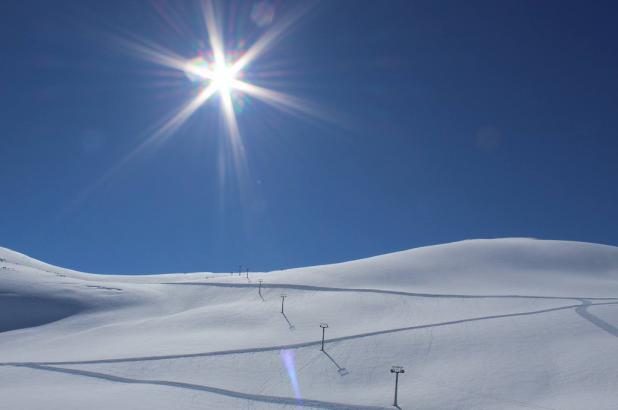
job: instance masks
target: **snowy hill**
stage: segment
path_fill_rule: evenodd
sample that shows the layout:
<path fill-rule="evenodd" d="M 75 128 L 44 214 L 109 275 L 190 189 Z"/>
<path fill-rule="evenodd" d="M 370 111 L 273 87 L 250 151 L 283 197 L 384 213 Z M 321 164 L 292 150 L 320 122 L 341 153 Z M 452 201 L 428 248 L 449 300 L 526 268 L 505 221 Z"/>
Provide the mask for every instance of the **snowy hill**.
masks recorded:
<path fill-rule="evenodd" d="M 407 370 L 399 379 L 399 404 L 402 409 L 573 409 L 616 409 L 618 391 L 618 248 L 586 243 L 524 239 L 472 240 L 410 250 L 346 263 L 236 276 L 206 273 L 130 276 L 93 275 L 55 267 L 0 247 L 0 409 L 273 409 L 296 408 L 349 409 L 392 408 L 394 381 L 390 366 L 401 365 Z M 321 322 L 327 322 L 325 352 L 320 352 Z M 281 314 L 282 292 L 288 296 Z"/>

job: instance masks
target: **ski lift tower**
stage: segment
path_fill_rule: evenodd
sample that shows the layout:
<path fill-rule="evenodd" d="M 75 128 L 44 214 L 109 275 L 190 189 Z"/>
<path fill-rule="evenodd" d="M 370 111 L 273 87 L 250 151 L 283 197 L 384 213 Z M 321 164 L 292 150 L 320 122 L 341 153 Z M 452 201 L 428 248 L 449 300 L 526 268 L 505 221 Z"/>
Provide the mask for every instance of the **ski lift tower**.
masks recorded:
<path fill-rule="evenodd" d="M 393 405 L 394 407 L 398 407 L 398 401 L 397 403 L 398 393 L 398 380 L 399 374 L 401 374 L 405 373 L 405 371 L 402 366 L 392 366 L 390 372 L 395 374 L 396 379 L 395 382 L 395 386 L 394 401 Z"/>
<path fill-rule="evenodd" d="M 284 304 L 285 298 L 288 296 L 285 294 L 281 294 L 282 302 L 281 309 L 281 313 L 284 314 Z"/>
<path fill-rule="evenodd" d="M 325 333 L 325 329 L 328 328 L 328 324 L 325 322 L 320 323 L 320 325 L 322 329 L 322 336 L 321 347 L 321 351 L 324 351 L 324 343 Z"/>

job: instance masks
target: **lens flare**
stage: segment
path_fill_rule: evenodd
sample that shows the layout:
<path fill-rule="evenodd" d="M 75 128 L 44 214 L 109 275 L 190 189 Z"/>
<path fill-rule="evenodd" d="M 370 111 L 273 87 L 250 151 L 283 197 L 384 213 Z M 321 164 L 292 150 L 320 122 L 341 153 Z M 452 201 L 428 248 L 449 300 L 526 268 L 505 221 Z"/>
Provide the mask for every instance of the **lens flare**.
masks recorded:
<path fill-rule="evenodd" d="M 297 21 L 315 5 L 318 1 L 308 0 L 300 3 L 285 14 L 275 14 L 274 9 L 277 3 L 265 0 L 255 7 L 252 17 L 257 26 L 266 28 L 255 40 L 249 42 L 253 35 L 241 36 L 239 32 L 234 47 L 226 49 L 230 42 L 226 42 L 223 33 L 224 21 L 232 27 L 243 27 L 217 8 L 214 0 L 199 0 L 201 26 L 196 41 L 192 41 L 196 46 L 192 56 L 188 57 L 165 46 L 126 30 L 106 34 L 120 49 L 131 56 L 150 62 L 162 69 L 156 74 L 173 80 L 166 84 L 182 87 L 176 80 L 183 75 L 194 84 L 195 88 L 188 99 L 153 123 L 132 150 L 117 162 L 95 185 L 99 185 L 108 180 L 120 169 L 147 149 L 155 149 L 170 138 L 209 101 L 217 96 L 225 138 L 220 139 L 218 168 L 221 185 L 231 185 L 222 179 L 228 175 L 235 176 L 239 194 L 242 194 L 250 178 L 245 146 L 241 133 L 241 125 L 236 114 L 248 115 L 247 102 L 258 100 L 282 112 L 296 116 L 305 120 L 333 123 L 332 111 L 294 96 L 267 88 L 264 79 L 282 76 L 285 72 L 273 71 L 252 64 L 276 44 L 278 40 L 290 31 Z M 80 198 L 85 198 L 95 186 L 91 186 Z M 191 32 L 190 28 L 184 27 L 177 32 Z M 260 86 L 251 81 L 261 81 Z M 221 5 L 227 4 L 222 1 L 217 3 Z"/>
<path fill-rule="evenodd" d="M 288 374 L 289 379 L 297 401 L 301 402 L 301 395 L 297 376 L 295 366 L 295 355 L 294 350 L 288 349 L 284 349 L 280 351 L 280 356 L 283 362 Z"/>
<path fill-rule="evenodd" d="M 185 108 L 154 132 L 153 138 L 170 135 L 193 115 L 197 109 L 217 93 L 220 98 L 220 107 L 229 137 L 240 150 L 242 145 L 234 104 L 236 95 L 244 95 L 258 99 L 278 109 L 303 115 L 309 118 L 325 119 L 324 113 L 297 98 L 246 82 L 244 71 L 248 69 L 252 62 L 262 55 L 304 14 L 312 7 L 313 2 L 307 2 L 282 18 L 245 50 L 226 51 L 221 22 L 223 18 L 217 13 L 213 0 L 203 0 L 202 5 L 202 15 L 210 50 L 200 50 L 198 57 L 187 60 L 153 42 L 133 36 L 133 41 L 127 40 L 123 42 L 124 46 L 135 55 L 167 68 L 182 71 L 192 81 L 202 88 L 198 95 L 187 103 Z M 268 1 L 259 7 L 266 8 L 273 6 Z"/>

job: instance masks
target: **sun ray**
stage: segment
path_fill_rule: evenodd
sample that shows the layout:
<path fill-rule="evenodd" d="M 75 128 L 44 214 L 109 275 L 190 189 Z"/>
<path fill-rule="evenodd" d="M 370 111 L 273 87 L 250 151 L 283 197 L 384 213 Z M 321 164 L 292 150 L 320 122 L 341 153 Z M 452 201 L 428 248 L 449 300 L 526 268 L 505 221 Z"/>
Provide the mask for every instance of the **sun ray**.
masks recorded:
<path fill-rule="evenodd" d="M 148 139 L 155 140 L 169 135 L 179 128 L 196 110 L 218 91 L 218 89 L 214 83 L 212 83 L 201 91 L 169 120 Z"/>
<path fill-rule="evenodd" d="M 241 80 L 252 63 L 261 56 L 303 15 L 313 6 L 314 2 L 307 3 L 282 18 L 254 42 L 247 51 L 234 61 L 226 50 L 219 17 L 213 0 L 205 0 L 201 2 L 203 22 L 211 50 L 200 50 L 197 58 L 187 59 L 153 42 L 131 35 L 124 39 L 118 38 L 123 46 L 133 55 L 161 66 L 185 73 L 193 82 L 203 84 L 198 94 L 154 128 L 144 141 L 135 148 L 122 160 L 121 164 L 153 144 L 162 142 L 178 130 L 207 101 L 217 93 L 219 97 L 220 109 L 226 134 L 225 143 L 239 181 L 248 172 L 244 145 L 237 117 L 235 102 L 237 97 L 247 96 L 258 99 L 280 110 L 295 114 L 301 114 L 314 119 L 326 119 L 324 113 L 319 109 L 298 98 Z"/>
<path fill-rule="evenodd" d="M 162 66 L 183 71 L 187 63 L 186 59 L 159 45 L 134 35 L 130 36 L 132 38 L 125 38 L 112 34 L 108 35 L 121 46 L 133 55 Z"/>
<path fill-rule="evenodd" d="M 133 158 L 148 147 L 173 133 L 179 127 L 203 104 L 217 92 L 217 88 L 213 85 L 210 85 L 202 90 L 202 91 L 186 104 L 174 115 L 159 127 L 155 127 L 154 131 L 145 138 L 145 140 L 138 145 L 127 154 L 102 176 L 88 187 L 67 207 L 67 211 L 75 207 L 84 200 L 93 190 L 107 181 L 120 169 L 124 166 Z"/>
<path fill-rule="evenodd" d="M 300 7 L 283 19 L 259 38 L 232 66 L 232 70 L 235 72 L 239 72 L 268 49 L 278 38 L 312 7 L 313 3 L 305 3 L 304 7 Z"/>
<path fill-rule="evenodd" d="M 192 74 L 204 79 L 212 79 L 215 77 L 215 73 L 211 70 L 205 67 L 195 64 L 192 62 L 185 63 L 183 71 L 188 74 Z"/>
<path fill-rule="evenodd" d="M 225 118 L 227 129 L 232 140 L 236 141 L 240 140 L 240 134 L 233 105 L 232 97 L 229 90 L 225 90 L 225 91 L 221 93 L 221 97 L 223 109 L 223 113 Z"/>
<path fill-rule="evenodd" d="M 226 65 L 224 50 L 224 46 L 222 36 L 217 24 L 214 6 L 211 0 L 205 0 L 203 3 L 203 13 L 209 40 L 213 54 L 216 66 L 219 67 Z"/>
<path fill-rule="evenodd" d="M 247 174 L 247 167 L 244 144 L 240 133 L 231 95 L 229 91 L 225 91 L 220 94 L 222 109 L 222 113 L 227 131 L 227 141 L 230 145 L 230 152 L 232 156 L 234 170 L 239 184 L 242 184 Z"/>
<path fill-rule="evenodd" d="M 322 110 L 298 98 L 248 82 L 247 78 L 260 77 L 262 73 L 255 67 L 250 68 L 251 64 L 265 53 L 314 3 L 308 3 L 286 16 L 282 16 L 279 21 L 255 41 L 240 57 L 226 51 L 219 18 L 212 0 L 204 0 L 201 4 L 205 30 L 211 50 L 202 49 L 197 51 L 197 57 L 186 58 L 160 45 L 127 32 L 121 37 L 118 33 L 109 35 L 120 47 L 130 55 L 166 68 L 183 73 L 200 88 L 198 93 L 163 119 L 152 125 L 141 141 L 103 175 L 76 198 L 72 207 L 76 207 L 97 188 L 117 174 L 119 170 L 144 151 L 165 141 L 190 119 L 200 107 L 217 94 L 219 99 L 221 117 L 225 130 L 226 138 L 220 139 L 218 171 L 222 189 L 229 189 L 228 175 L 233 172 L 240 196 L 244 199 L 251 189 L 249 169 L 244 142 L 241 134 L 235 106 L 237 99 L 254 98 L 262 101 L 280 110 L 293 114 L 322 120 L 326 118 Z"/>
<path fill-rule="evenodd" d="M 283 18 L 274 26 L 264 34 L 236 61 L 228 64 L 221 28 L 218 22 L 215 6 L 212 0 L 205 0 L 200 3 L 213 61 L 209 62 L 202 58 L 187 60 L 160 46 L 142 39 L 124 42 L 135 54 L 147 60 L 163 66 L 182 71 L 190 77 L 203 81 L 209 84 L 203 90 L 157 130 L 150 139 L 155 140 L 176 130 L 207 100 L 216 92 L 219 96 L 227 131 L 235 149 L 240 149 L 242 142 L 231 93 L 237 91 L 259 99 L 281 110 L 303 114 L 313 118 L 324 119 L 325 115 L 320 110 L 297 98 L 238 79 L 246 67 L 265 52 L 270 47 L 303 15 L 313 6 L 313 2 L 306 3 L 303 7 L 299 7 Z"/>
<path fill-rule="evenodd" d="M 309 103 L 300 99 L 281 92 L 275 91 L 240 80 L 233 80 L 233 88 L 243 92 L 251 96 L 259 99 L 281 110 L 288 110 L 306 115 L 312 118 L 323 120 L 327 120 L 327 115 L 316 107 L 312 107 Z"/>

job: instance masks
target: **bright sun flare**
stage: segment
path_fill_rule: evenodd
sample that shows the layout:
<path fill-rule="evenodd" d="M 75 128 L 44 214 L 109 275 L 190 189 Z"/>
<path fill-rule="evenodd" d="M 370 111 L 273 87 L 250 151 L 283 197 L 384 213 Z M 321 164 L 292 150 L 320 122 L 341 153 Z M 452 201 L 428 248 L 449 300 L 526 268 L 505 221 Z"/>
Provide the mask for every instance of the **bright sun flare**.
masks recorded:
<path fill-rule="evenodd" d="M 233 87 L 236 75 L 235 71 L 230 67 L 226 65 L 217 65 L 213 73 L 212 81 L 217 88 L 219 92 L 229 92 L 231 89 Z"/>
<path fill-rule="evenodd" d="M 238 88 L 238 82 L 237 77 L 240 77 L 239 73 L 232 64 L 213 62 L 209 64 L 203 58 L 199 57 L 186 64 L 184 71 L 187 76 L 194 81 L 198 81 L 203 82 L 208 85 L 214 87 L 213 91 L 225 94 L 229 93 L 234 88 Z"/>
<path fill-rule="evenodd" d="M 239 182 L 244 184 L 243 177 L 247 175 L 244 145 L 237 120 L 235 104 L 243 105 L 248 99 L 256 99 L 278 110 L 313 120 L 333 121 L 322 109 L 302 99 L 250 82 L 251 79 L 266 79 L 281 75 L 281 71 L 259 71 L 250 65 L 264 54 L 304 14 L 312 7 L 313 2 L 304 2 L 294 10 L 282 17 L 247 48 L 236 49 L 232 52 L 227 51 L 219 23 L 223 19 L 215 13 L 213 0 L 200 0 L 206 31 L 202 38 L 208 40 L 210 48 L 200 48 L 197 58 L 188 59 L 147 39 L 118 37 L 117 40 L 136 56 L 166 68 L 184 73 L 196 86 L 190 98 L 154 126 L 148 136 L 114 168 L 119 167 L 148 147 L 158 144 L 172 135 L 201 107 L 213 97 L 218 96 L 222 121 L 227 138 L 223 140 L 225 145 L 225 154 L 230 153 L 229 158 Z M 111 170 L 101 181 L 109 177 L 114 170 Z M 222 163 L 228 160 L 222 155 Z"/>
<path fill-rule="evenodd" d="M 249 82 L 245 73 L 252 62 L 266 51 L 307 9 L 300 8 L 286 18 L 283 18 L 260 37 L 247 49 L 242 54 L 234 53 L 234 58 L 225 50 L 223 38 L 211 0 L 204 0 L 202 4 L 204 18 L 210 50 L 191 60 L 186 60 L 169 51 L 151 43 L 130 43 L 131 47 L 142 57 L 158 64 L 184 72 L 190 80 L 199 85 L 199 91 L 156 129 L 148 139 L 140 147 L 170 135 L 186 121 L 203 105 L 218 93 L 224 122 L 236 160 L 240 161 L 244 151 L 235 110 L 235 100 L 237 96 L 246 96 L 253 97 L 281 110 L 303 114 L 315 118 L 322 118 L 321 113 L 297 98 Z"/>
<path fill-rule="evenodd" d="M 229 93 L 233 88 L 237 88 L 239 73 L 234 67 L 225 63 L 218 64 L 217 62 L 207 63 L 203 58 L 199 57 L 187 63 L 184 70 L 187 76 L 194 81 L 198 81 L 203 82 L 210 86 L 214 87 L 213 91 L 221 93 Z"/>

